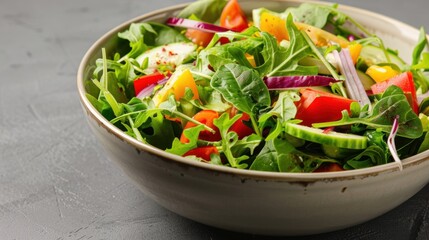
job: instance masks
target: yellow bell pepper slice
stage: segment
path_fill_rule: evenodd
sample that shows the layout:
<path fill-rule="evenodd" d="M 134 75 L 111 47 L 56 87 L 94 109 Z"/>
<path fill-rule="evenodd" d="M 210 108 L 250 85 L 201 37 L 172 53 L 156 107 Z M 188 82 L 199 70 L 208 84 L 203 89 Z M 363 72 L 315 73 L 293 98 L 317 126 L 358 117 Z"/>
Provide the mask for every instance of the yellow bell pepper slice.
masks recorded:
<path fill-rule="evenodd" d="M 195 82 L 191 72 L 187 69 L 183 70 L 178 70 L 171 75 L 171 76 L 163 88 L 158 91 L 153 98 L 155 106 L 159 106 L 163 101 L 167 100 L 169 95 L 174 94 L 175 99 L 178 100 L 184 97 L 186 88 L 188 88 L 192 91 L 193 95 L 193 99 L 199 99 L 199 96 L 196 83 Z"/>
<path fill-rule="evenodd" d="M 392 68 L 393 67 L 388 66 L 384 66 L 372 65 L 367 69 L 366 74 L 369 75 L 376 83 L 382 82 L 391 78 L 399 74 L 400 73 Z"/>
<path fill-rule="evenodd" d="M 286 27 L 286 21 L 281 15 L 269 12 L 270 11 L 265 11 L 261 13 L 259 26 L 261 30 L 269 33 L 274 36 L 277 40 L 279 42 L 283 40 L 289 40 L 289 36 Z M 310 25 L 298 22 L 295 22 L 296 27 L 300 30 L 305 31 L 309 36 L 316 46 L 330 46 L 334 44 L 339 44 L 342 48 L 346 48 L 349 44 L 348 41 L 324 30 Z"/>
<path fill-rule="evenodd" d="M 362 49 L 362 45 L 358 43 L 352 43 L 350 44 L 349 44 L 348 48 L 352 59 L 354 64 L 356 64 L 357 60 L 358 59 Z"/>

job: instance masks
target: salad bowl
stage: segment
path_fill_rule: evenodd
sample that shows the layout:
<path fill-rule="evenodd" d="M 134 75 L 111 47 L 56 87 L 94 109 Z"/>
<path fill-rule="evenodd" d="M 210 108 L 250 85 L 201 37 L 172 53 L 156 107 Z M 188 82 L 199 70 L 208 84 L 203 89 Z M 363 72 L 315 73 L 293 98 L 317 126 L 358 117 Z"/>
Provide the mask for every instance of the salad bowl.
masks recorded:
<path fill-rule="evenodd" d="M 178 5 L 146 14 L 126 22 L 108 32 L 92 45 L 81 62 L 78 73 L 77 82 L 81 104 L 90 128 L 111 160 L 117 163 L 120 167 L 137 185 L 146 194 L 162 206 L 184 217 L 212 226 L 233 231 L 266 235 L 306 235 L 327 232 L 345 228 L 367 221 L 381 215 L 403 203 L 426 185 L 429 181 L 429 152 L 425 151 L 417 155 L 402 160 L 403 166 L 402 170 L 394 163 L 356 170 L 318 173 L 283 173 L 236 169 L 194 161 L 166 152 L 130 137 L 103 117 L 86 97 L 85 82 L 90 79 L 97 59 L 101 57 L 101 49 L 105 48 L 107 52 L 114 52 L 119 43 L 118 33 L 128 28 L 131 23 L 147 21 L 163 22 L 169 17 L 175 15 L 187 5 Z M 384 40 L 387 46 L 394 46 L 406 61 L 410 60 L 412 50 L 418 38 L 419 31 L 398 21 L 375 13 L 347 6 L 339 6 L 345 12 Z M 269 0 L 263 2 L 263 7 L 274 10 L 283 11 L 286 7 L 298 5 L 305 1 L 293 0 Z M 239 1 L 246 14 L 261 6 L 261 1 Z"/>

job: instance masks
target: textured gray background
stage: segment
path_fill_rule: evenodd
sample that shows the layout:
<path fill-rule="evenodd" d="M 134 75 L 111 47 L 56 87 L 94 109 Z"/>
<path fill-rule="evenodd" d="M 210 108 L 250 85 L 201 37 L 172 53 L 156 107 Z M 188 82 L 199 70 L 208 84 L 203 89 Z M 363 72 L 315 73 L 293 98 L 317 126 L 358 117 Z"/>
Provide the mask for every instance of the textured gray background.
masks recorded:
<path fill-rule="evenodd" d="M 77 0 L 73 1 L 59 0 L 1 0 L 0 7 L 0 239 L 203 239 L 262 239 L 261 237 L 238 234 L 212 228 L 183 218 L 162 208 L 141 193 L 117 167 L 107 159 L 87 127 L 77 96 L 75 78 L 78 65 L 85 52 L 95 40 L 110 29 L 131 18 L 156 9 L 188 1 L 184 0 L 159 0 L 155 1 L 135 0 L 122 1 L 106 0 Z M 404 204 L 383 216 L 361 225 L 337 232 L 302 238 L 309 239 L 429 239 L 429 218 L 428 213 L 429 185 Z M 429 0 L 359 1 L 345 0 L 338 2 L 361 7 L 396 18 L 417 27 L 423 25 L 429 30 Z"/>

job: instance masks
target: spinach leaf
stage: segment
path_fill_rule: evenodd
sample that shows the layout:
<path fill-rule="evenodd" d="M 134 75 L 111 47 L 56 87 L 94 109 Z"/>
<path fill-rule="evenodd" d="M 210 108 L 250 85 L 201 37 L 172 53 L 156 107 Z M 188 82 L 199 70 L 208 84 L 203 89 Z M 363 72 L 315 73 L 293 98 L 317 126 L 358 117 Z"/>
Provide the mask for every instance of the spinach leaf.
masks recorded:
<path fill-rule="evenodd" d="M 429 149 L 429 132 L 426 132 L 423 140 L 418 149 L 417 153 L 420 153 Z"/>
<path fill-rule="evenodd" d="M 273 143 L 273 141 L 267 141 L 264 146 L 264 147 L 255 159 L 250 167 L 250 170 L 264 171 L 275 172 L 279 172 L 279 168 L 278 166 L 277 159 L 278 155 Z"/>
<path fill-rule="evenodd" d="M 190 4 L 181 11 L 178 15 L 178 17 L 183 18 L 188 18 L 193 15 L 195 15 L 199 20 L 207 22 L 212 23 L 216 22 L 221 14 L 222 11 L 227 2 L 226 0 L 199 0 Z"/>
<path fill-rule="evenodd" d="M 229 102 L 242 112 L 249 114 L 253 125 L 258 135 L 261 135 L 256 126 L 258 116 L 260 111 L 263 109 L 269 108 L 271 101 L 267 87 L 260 77 L 257 72 L 251 69 L 234 63 L 230 63 L 220 67 L 213 76 L 211 82 L 211 86 L 222 94 L 225 100 Z"/>
<path fill-rule="evenodd" d="M 350 117 L 347 111 L 343 111 L 342 120 L 330 122 L 313 124 L 313 127 L 319 128 L 324 127 L 349 125 L 350 124 L 363 124 L 374 129 L 379 129 L 385 132 L 390 132 L 395 117 L 399 115 L 399 126 L 397 135 L 408 138 L 419 138 L 423 133 L 421 121 L 411 108 L 404 93 L 399 87 L 392 85 L 387 88 L 379 101 L 375 103 L 371 114 L 365 118 L 356 118 Z"/>
<path fill-rule="evenodd" d="M 388 160 L 386 157 L 383 149 L 377 145 L 371 145 L 358 155 L 346 161 L 346 164 L 344 164 L 343 168 L 347 170 L 365 168 L 384 164 L 388 162 Z"/>
<path fill-rule="evenodd" d="M 312 172 L 318 168 L 323 163 L 328 162 L 335 163 L 339 163 L 336 160 L 328 158 L 310 154 L 305 153 L 300 151 L 296 149 L 287 141 L 283 139 L 277 138 L 267 142 L 252 164 L 250 168 L 252 170 L 268 171 L 285 172 Z"/>

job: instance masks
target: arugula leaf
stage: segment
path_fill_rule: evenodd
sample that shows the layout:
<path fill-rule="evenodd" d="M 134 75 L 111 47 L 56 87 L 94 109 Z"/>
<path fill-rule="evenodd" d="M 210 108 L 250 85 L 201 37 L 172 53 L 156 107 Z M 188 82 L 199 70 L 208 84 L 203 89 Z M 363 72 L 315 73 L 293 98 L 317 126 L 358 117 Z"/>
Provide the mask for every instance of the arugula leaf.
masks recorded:
<path fill-rule="evenodd" d="M 324 127 L 349 125 L 350 124 L 363 124 L 374 129 L 379 129 L 385 132 L 390 132 L 394 120 L 396 116 L 399 116 L 399 126 L 397 135 L 408 138 L 417 138 L 421 136 L 423 132 L 422 128 L 422 124 L 418 116 L 414 113 L 409 104 L 406 97 L 403 92 L 399 87 L 392 85 L 387 88 L 379 101 L 375 104 L 371 113 L 368 117 L 362 118 L 358 118 L 350 117 L 347 111 L 343 111 L 342 120 L 330 122 L 313 124 L 313 127 L 319 128 Z"/>
<path fill-rule="evenodd" d="M 421 54 L 421 60 L 416 64 L 412 66 L 412 69 L 416 70 L 417 69 L 425 70 L 429 70 L 429 52 L 425 52 Z"/>
<path fill-rule="evenodd" d="M 300 97 L 298 93 L 298 92 L 291 90 L 289 91 L 281 91 L 279 94 L 278 99 L 271 110 L 260 117 L 259 121 L 265 121 L 268 117 L 272 116 L 276 116 L 278 117 L 280 122 L 284 122 L 294 118 L 296 114 L 297 110 L 297 106 L 293 103 L 300 100 Z"/>
<path fill-rule="evenodd" d="M 145 35 L 144 42 L 149 46 L 160 46 L 172 43 L 181 42 L 189 42 L 190 40 L 188 39 L 176 29 L 163 24 L 154 22 L 150 22 L 149 24 L 154 31 L 155 32 L 147 31 L 146 30 Z"/>
<path fill-rule="evenodd" d="M 295 101 L 299 101 L 300 98 L 298 92 L 292 90 L 288 91 L 281 91 L 276 102 L 271 110 L 261 115 L 258 121 L 260 129 L 264 129 L 267 127 L 271 129 L 270 134 L 266 138 L 267 141 L 271 140 L 275 138 L 281 134 L 283 130 L 284 123 L 291 119 L 295 117 L 297 109 L 294 103 Z M 276 120 L 271 120 L 274 116 Z"/>
<path fill-rule="evenodd" d="M 318 68 L 314 66 L 302 66 L 297 63 L 303 58 L 313 54 L 313 51 L 307 43 L 304 36 L 297 28 L 293 22 L 293 17 L 289 14 L 287 18 L 286 25 L 290 40 L 290 46 L 286 49 L 279 47 L 273 36 L 263 32 L 262 36 L 265 46 L 262 52 L 265 62 L 261 69 L 264 71 L 260 71 L 261 75 L 272 76 L 308 75 L 317 75 L 318 71 Z"/>
<path fill-rule="evenodd" d="M 221 139 L 222 147 L 222 151 L 225 155 L 231 167 L 236 168 L 246 169 L 248 166 L 248 164 L 242 162 L 250 158 L 246 155 L 242 155 L 238 157 L 234 156 L 232 149 L 234 145 L 238 142 L 238 134 L 232 131 L 230 133 L 229 129 L 242 115 L 235 115 L 231 120 L 228 113 L 223 113 L 220 117 L 214 120 L 214 124 L 219 130 L 222 140 Z"/>
<path fill-rule="evenodd" d="M 165 151 L 171 153 L 181 156 L 190 150 L 196 148 L 197 146 L 199 133 L 205 128 L 201 125 L 197 125 L 197 126 L 185 129 L 183 133 L 189 141 L 188 143 L 183 143 L 177 138 L 174 139 L 171 148 L 166 149 Z"/>
<path fill-rule="evenodd" d="M 128 40 L 131 43 L 135 43 L 139 41 L 144 38 L 143 37 L 145 32 L 150 32 L 156 35 L 157 33 L 152 27 L 150 24 L 146 23 L 132 23 L 128 29 L 123 32 L 118 33 L 118 37 L 124 39 Z"/>
<path fill-rule="evenodd" d="M 428 45 L 428 41 L 426 35 L 426 33 L 423 27 L 421 27 L 420 30 L 419 37 L 416 45 L 413 51 L 412 56 L 412 65 L 415 65 L 419 63 L 422 53 L 424 50 Z"/>
<path fill-rule="evenodd" d="M 257 120 L 259 112 L 263 109 L 269 108 L 271 101 L 267 87 L 260 77 L 257 72 L 251 69 L 234 63 L 230 63 L 220 67 L 213 76 L 211 82 L 211 86 L 222 94 L 225 100 L 229 102 L 242 112 L 249 114 L 254 128 L 258 135 L 262 135 L 258 131 L 256 118 Z"/>
<path fill-rule="evenodd" d="M 222 66 L 226 64 L 234 62 L 238 62 L 228 49 L 230 48 L 239 49 L 244 53 L 247 53 L 251 55 L 255 55 L 259 50 L 262 46 L 262 41 L 258 38 L 251 37 L 243 40 L 228 43 L 228 44 L 221 45 L 203 49 L 199 54 L 197 60 L 197 65 L 199 70 L 204 73 L 212 75 L 213 72 L 209 69 L 209 65 L 216 71 Z"/>

